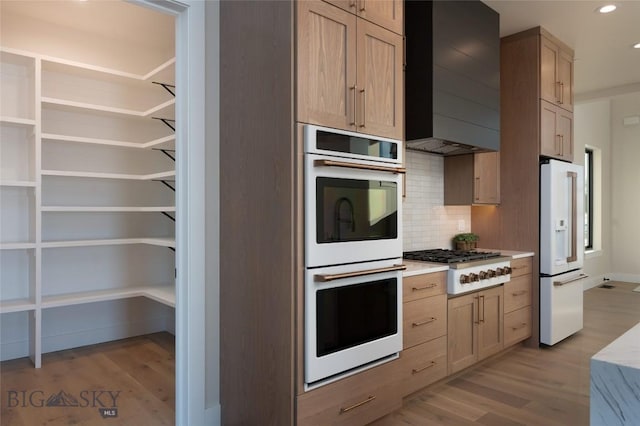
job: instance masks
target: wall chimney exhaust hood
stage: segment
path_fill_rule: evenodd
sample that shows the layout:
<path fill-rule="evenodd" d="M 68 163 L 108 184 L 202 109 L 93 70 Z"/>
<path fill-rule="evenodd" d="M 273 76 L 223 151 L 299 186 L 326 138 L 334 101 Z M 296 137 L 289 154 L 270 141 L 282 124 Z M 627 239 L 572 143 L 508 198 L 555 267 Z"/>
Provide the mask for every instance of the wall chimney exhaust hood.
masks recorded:
<path fill-rule="evenodd" d="M 500 55 L 499 14 L 480 1 L 423 1 L 405 0 L 406 61 L 405 86 L 406 148 L 444 155 L 456 155 L 499 150 L 500 140 Z"/>

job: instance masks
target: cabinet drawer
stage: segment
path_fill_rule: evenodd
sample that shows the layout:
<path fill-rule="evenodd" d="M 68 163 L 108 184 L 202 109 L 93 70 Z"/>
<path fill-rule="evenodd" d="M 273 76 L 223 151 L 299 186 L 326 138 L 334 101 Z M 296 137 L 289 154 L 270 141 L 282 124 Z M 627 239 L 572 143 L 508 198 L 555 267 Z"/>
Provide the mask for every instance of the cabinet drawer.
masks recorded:
<path fill-rule="evenodd" d="M 438 272 L 407 277 L 403 277 L 403 301 L 407 302 L 446 293 L 446 271 Z"/>
<path fill-rule="evenodd" d="M 512 278 L 532 273 L 532 257 L 527 257 L 525 258 L 515 259 L 510 262 L 512 270 L 511 277 Z"/>
<path fill-rule="evenodd" d="M 321 387 L 303 394 L 297 397 L 297 425 L 361 425 L 369 423 L 401 407 L 403 398 L 400 394 L 398 377 L 399 360 L 395 360 L 355 375 Z"/>
<path fill-rule="evenodd" d="M 446 314 L 447 299 L 447 295 L 440 295 L 405 303 L 403 307 L 403 347 L 408 348 L 446 334 L 447 328 L 447 312 Z"/>
<path fill-rule="evenodd" d="M 525 275 L 511 279 L 504 287 L 504 308 L 505 314 L 521 308 L 531 305 L 531 275 Z"/>
<path fill-rule="evenodd" d="M 529 306 L 504 315 L 504 347 L 510 346 L 531 336 L 531 307 Z"/>
<path fill-rule="evenodd" d="M 399 375 L 400 381 L 400 389 L 403 396 L 413 393 L 446 376 L 447 372 L 447 342 L 446 335 L 403 351 L 400 358 L 400 365 L 401 371 Z"/>

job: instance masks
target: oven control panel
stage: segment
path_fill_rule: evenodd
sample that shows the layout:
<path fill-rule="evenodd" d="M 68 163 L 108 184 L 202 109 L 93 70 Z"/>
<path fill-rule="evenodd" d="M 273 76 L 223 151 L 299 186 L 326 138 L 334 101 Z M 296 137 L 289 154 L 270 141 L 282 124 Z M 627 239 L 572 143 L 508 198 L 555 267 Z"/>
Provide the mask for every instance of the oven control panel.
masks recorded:
<path fill-rule="evenodd" d="M 502 261 L 500 262 L 485 264 L 457 269 L 450 269 L 448 273 L 448 281 L 447 286 L 449 294 L 461 294 L 505 283 L 510 281 L 511 268 L 510 261 Z"/>

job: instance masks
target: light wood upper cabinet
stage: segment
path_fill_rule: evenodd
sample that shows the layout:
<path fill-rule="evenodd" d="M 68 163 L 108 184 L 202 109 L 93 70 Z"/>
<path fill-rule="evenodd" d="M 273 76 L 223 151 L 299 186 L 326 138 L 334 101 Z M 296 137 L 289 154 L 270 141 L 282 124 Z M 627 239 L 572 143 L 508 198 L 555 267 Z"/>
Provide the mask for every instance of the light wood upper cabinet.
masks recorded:
<path fill-rule="evenodd" d="M 444 164 L 444 205 L 474 205 L 486 204 L 495 205 L 500 203 L 500 152 L 486 152 L 473 154 L 445 157 Z"/>
<path fill-rule="evenodd" d="M 567 51 L 557 44 L 548 38 L 542 35 L 540 38 L 540 94 L 541 98 L 549 102 L 557 105 L 569 111 L 573 111 L 573 54 Z"/>
<path fill-rule="evenodd" d="M 298 3 L 298 47 L 297 52 L 298 74 L 298 121 L 348 130 L 356 130 L 356 16 L 323 2 L 302 1 Z"/>
<path fill-rule="evenodd" d="M 402 57 L 402 37 L 366 21 L 358 20 L 358 45 L 357 78 L 359 105 L 356 109 L 359 113 L 358 124 L 358 131 L 365 133 L 402 139 L 403 123 L 403 105 L 402 92 L 403 88 Z"/>
<path fill-rule="evenodd" d="M 545 101 L 541 101 L 540 112 L 540 155 L 564 160 L 573 161 L 573 113 Z"/>
<path fill-rule="evenodd" d="M 499 152 L 475 153 L 474 156 L 474 203 L 481 204 L 500 204 L 500 156 Z"/>
<path fill-rule="evenodd" d="M 504 305 L 503 286 L 481 291 L 450 299 L 448 303 L 448 374 L 454 373 L 472 365 L 476 362 L 496 353 L 503 349 L 504 337 L 503 331 Z"/>
<path fill-rule="evenodd" d="M 355 14 L 374 23 L 390 30 L 398 34 L 403 34 L 403 0 L 324 0 L 329 3 Z"/>
<path fill-rule="evenodd" d="M 403 138 L 403 75 L 402 71 L 403 51 L 403 40 L 401 36 L 371 23 L 329 3 L 305 1 L 298 3 L 298 41 L 297 52 L 298 84 L 297 121 L 398 139 Z"/>

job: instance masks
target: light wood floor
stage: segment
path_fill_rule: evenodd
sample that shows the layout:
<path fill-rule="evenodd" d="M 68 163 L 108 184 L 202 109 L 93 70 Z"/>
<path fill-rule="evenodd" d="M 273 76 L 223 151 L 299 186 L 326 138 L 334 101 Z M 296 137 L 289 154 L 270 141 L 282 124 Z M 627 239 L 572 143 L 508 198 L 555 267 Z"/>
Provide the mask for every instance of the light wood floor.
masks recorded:
<path fill-rule="evenodd" d="M 589 425 L 589 361 L 591 356 L 640 321 L 640 293 L 631 291 L 639 284 L 612 282 L 613 289 L 593 288 L 584 293 L 584 330 L 552 347 L 536 349 L 519 346 L 503 355 L 492 359 L 461 374 L 434 385 L 406 399 L 403 408 L 374 423 L 378 426 L 407 425 L 487 425 L 496 426 L 517 425 L 572 426 Z"/>
<path fill-rule="evenodd" d="M 42 369 L 35 369 L 27 358 L 0 363 L 0 426 L 64 425 L 146 425 L 173 425 L 175 421 L 175 356 L 174 337 L 166 332 L 42 355 Z M 63 391 L 77 401 L 78 407 L 46 406 L 48 398 Z M 98 410 L 101 406 L 111 409 L 114 397 L 119 416 L 112 418 L 103 418 Z M 67 402 L 73 404 L 73 399 L 68 398 Z"/>

